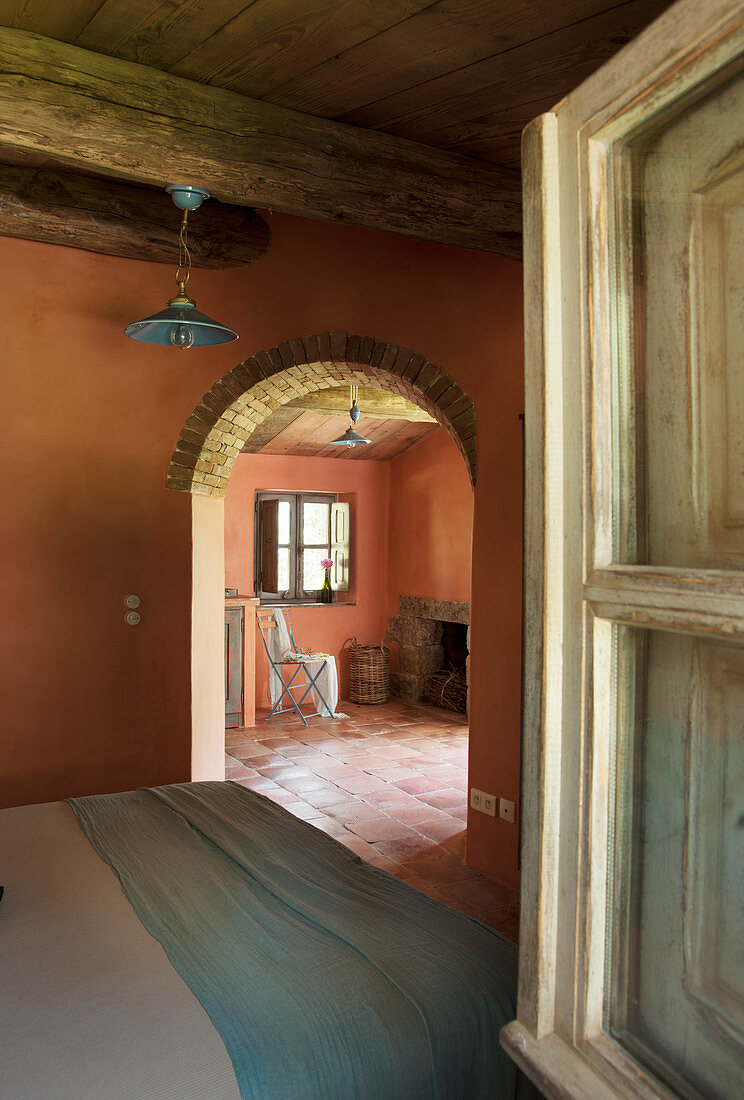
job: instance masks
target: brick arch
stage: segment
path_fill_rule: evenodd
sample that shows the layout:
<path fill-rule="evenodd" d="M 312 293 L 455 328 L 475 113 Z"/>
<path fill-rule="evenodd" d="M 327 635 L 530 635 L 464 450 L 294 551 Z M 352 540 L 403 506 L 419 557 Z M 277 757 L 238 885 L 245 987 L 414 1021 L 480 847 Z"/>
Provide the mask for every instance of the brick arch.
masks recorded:
<path fill-rule="evenodd" d="M 228 371 L 203 397 L 186 422 L 167 470 L 166 487 L 179 491 L 218 497 L 224 496 L 234 460 L 256 426 L 269 416 L 276 408 L 310 392 L 352 383 L 376 383 L 379 387 L 398 393 L 430 413 L 451 435 L 466 462 L 473 486 L 476 478 L 476 422 L 474 404 L 458 384 L 439 367 L 411 350 L 370 337 L 338 332 L 326 332 L 319 335 L 288 341 L 256 354 Z"/>

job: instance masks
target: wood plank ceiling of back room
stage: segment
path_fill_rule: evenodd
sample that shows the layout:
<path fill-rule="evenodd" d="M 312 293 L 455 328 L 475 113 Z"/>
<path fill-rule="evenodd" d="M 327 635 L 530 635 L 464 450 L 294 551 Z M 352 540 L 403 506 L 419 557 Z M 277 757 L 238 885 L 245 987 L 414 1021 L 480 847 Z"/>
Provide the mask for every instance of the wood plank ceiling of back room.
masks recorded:
<path fill-rule="evenodd" d="M 283 454 L 299 456 L 336 458 L 348 460 L 387 460 L 397 456 L 440 429 L 435 419 L 417 406 L 397 395 L 371 387 L 360 387 L 359 399 L 362 415 L 354 429 L 371 443 L 351 448 L 334 445 L 329 441 L 342 435 L 349 425 L 348 407 L 349 389 L 342 387 L 309 394 L 277 409 L 256 428 L 243 447 L 243 453 Z"/>
<path fill-rule="evenodd" d="M 0 0 L 0 24 L 30 31 L 306 113 L 380 131 L 518 170 L 521 130 L 528 121 L 554 104 L 667 7 L 671 0 L 568 0 L 556 5 L 523 0 L 437 0 L 213 0 L 209 5 L 193 0 L 170 5 L 158 0 L 68 0 L 63 4 L 39 0 Z"/>

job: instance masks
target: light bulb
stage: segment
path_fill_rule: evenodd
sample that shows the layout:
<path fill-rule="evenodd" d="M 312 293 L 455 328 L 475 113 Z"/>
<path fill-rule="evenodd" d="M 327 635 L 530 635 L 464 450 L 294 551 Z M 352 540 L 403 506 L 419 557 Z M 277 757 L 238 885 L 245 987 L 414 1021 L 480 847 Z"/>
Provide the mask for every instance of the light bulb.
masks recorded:
<path fill-rule="evenodd" d="M 194 334 L 192 328 L 189 324 L 180 323 L 171 328 L 170 341 L 173 346 L 184 349 L 192 346 L 194 339 Z"/>

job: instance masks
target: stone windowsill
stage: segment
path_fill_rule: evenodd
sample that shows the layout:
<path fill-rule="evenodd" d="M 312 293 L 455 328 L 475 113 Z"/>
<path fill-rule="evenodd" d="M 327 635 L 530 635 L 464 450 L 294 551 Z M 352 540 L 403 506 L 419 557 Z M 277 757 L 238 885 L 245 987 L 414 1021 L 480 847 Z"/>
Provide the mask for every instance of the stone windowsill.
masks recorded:
<path fill-rule="evenodd" d="M 319 601 L 295 602 L 282 602 L 260 601 L 259 607 L 273 607 L 290 610 L 295 608 L 316 607 L 332 608 L 349 607 L 355 607 L 359 605 L 354 601 L 336 601 L 329 603 L 324 603 Z"/>

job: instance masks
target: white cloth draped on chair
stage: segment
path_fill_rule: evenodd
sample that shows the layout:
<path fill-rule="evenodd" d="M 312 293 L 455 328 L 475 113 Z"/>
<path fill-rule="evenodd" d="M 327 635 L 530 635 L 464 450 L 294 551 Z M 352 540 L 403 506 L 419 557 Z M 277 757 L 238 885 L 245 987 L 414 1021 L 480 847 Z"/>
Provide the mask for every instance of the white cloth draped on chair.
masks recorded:
<path fill-rule="evenodd" d="M 314 660 L 306 660 L 302 662 L 313 679 L 325 661 L 325 666 L 316 680 L 323 700 L 314 688 L 311 693 L 317 709 L 322 716 L 335 718 L 338 699 L 338 680 L 335 658 L 330 655 Z M 270 642 L 272 658 L 278 661 L 286 659 L 294 653 L 284 614 L 280 608 L 275 608 L 273 612 L 277 628 L 270 633 Z M 279 677 L 274 670 L 270 668 L 269 681 L 270 699 L 273 707 L 280 698 L 282 687 Z M 327 709 L 324 709 L 323 698 L 327 704 Z"/>

